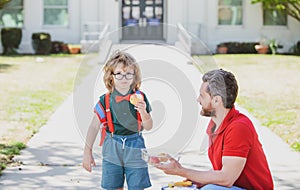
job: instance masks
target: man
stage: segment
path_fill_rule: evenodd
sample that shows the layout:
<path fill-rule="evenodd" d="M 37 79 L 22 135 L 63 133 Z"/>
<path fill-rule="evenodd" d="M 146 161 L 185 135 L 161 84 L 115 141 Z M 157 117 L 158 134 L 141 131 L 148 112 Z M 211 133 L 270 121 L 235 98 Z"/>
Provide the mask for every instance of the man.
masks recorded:
<path fill-rule="evenodd" d="M 235 77 L 232 73 L 225 71 L 221 69 L 217 69 L 204 74 L 199 96 L 197 100 L 202 107 L 200 115 L 211 117 L 211 120 L 207 128 L 207 133 L 209 137 L 209 145 L 208 156 L 214 169 L 207 171 L 199 171 L 183 167 L 178 161 L 170 157 L 170 164 L 156 166 L 167 174 L 176 175 L 181 176 L 201 185 L 203 190 L 212 189 L 256 189 L 254 190 L 262 189 L 266 190 L 273 189 L 273 181 L 265 155 L 252 122 L 244 115 L 238 112 L 235 108 L 234 103 L 236 99 L 238 91 L 238 86 Z"/>

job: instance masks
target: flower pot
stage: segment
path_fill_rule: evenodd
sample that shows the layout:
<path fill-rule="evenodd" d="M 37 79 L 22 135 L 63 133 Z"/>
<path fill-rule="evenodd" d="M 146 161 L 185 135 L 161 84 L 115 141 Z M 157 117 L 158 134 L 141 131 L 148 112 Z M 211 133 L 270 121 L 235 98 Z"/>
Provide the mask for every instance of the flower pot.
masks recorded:
<path fill-rule="evenodd" d="M 268 50 L 269 47 L 265 45 L 255 45 L 255 48 L 258 54 L 265 54 L 269 51 Z"/>
<path fill-rule="evenodd" d="M 70 54 L 76 54 L 80 53 L 81 47 L 80 45 L 68 44 L 68 47 Z"/>
<path fill-rule="evenodd" d="M 51 36 L 49 33 L 39 32 L 35 33 L 33 33 L 31 39 L 32 37 L 32 46 L 35 52 L 35 54 L 40 55 L 49 55 L 51 52 L 52 47 Z"/>
<path fill-rule="evenodd" d="M 227 54 L 228 50 L 228 48 L 224 46 L 221 46 L 217 48 L 217 53 L 222 54 Z"/>
<path fill-rule="evenodd" d="M 78 54 L 80 52 L 80 48 L 76 47 L 71 47 L 73 48 L 69 48 L 70 53 L 73 54 Z"/>

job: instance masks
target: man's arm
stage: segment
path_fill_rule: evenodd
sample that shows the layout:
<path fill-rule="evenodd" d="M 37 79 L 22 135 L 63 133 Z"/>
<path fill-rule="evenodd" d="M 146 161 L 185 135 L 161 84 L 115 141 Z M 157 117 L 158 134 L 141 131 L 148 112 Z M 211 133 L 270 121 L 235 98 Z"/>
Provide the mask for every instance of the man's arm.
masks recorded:
<path fill-rule="evenodd" d="M 171 163 L 170 164 L 162 165 L 157 166 L 157 168 L 162 170 L 167 174 L 174 175 L 178 175 L 193 181 L 196 182 L 203 184 L 214 184 L 224 186 L 231 187 L 238 178 L 243 170 L 244 167 L 246 162 L 246 158 L 241 157 L 225 156 L 222 159 L 223 166 L 221 170 L 199 171 L 182 167 L 182 166 L 179 162 L 172 158 L 170 158 Z"/>

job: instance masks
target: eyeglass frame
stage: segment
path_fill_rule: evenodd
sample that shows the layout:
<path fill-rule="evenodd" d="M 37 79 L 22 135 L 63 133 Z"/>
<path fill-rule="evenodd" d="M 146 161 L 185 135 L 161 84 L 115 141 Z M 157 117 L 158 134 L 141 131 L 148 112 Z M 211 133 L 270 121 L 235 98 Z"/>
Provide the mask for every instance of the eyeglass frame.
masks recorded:
<path fill-rule="evenodd" d="M 118 73 L 114 74 L 116 73 L 112 73 L 112 75 L 116 78 L 114 79 L 120 80 L 124 79 L 124 76 L 126 80 L 132 80 L 133 79 L 135 74 L 133 73 L 128 73 L 124 74 Z M 132 77 L 133 78 L 129 78 L 127 77 L 128 75 Z M 118 76 L 123 76 L 120 78 L 116 77 Z"/>

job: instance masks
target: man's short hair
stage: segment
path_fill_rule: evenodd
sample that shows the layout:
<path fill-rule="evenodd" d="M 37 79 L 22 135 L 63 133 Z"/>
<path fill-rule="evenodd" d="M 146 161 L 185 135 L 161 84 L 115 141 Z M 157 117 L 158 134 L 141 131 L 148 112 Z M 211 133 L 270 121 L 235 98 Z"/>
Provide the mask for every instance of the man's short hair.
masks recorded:
<path fill-rule="evenodd" d="M 238 92 L 238 85 L 235 76 L 230 72 L 226 71 L 222 69 L 217 69 L 205 73 L 202 78 L 203 82 L 208 82 L 207 91 L 210 95 L 212 97 L 217 96 L 221 96 L 223 103 L 224 107 L 227 108 L 232 108 L 234 105 Z"/>

